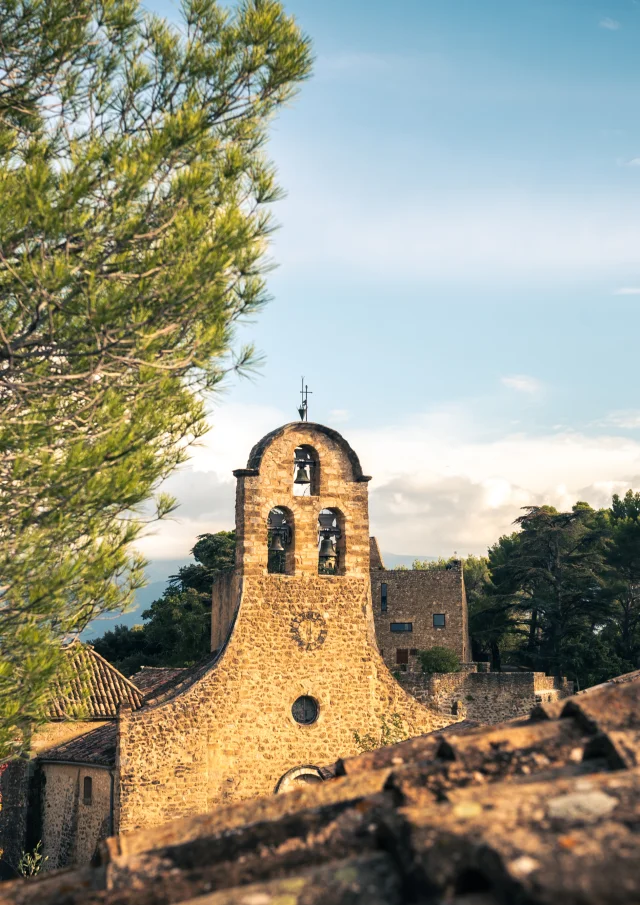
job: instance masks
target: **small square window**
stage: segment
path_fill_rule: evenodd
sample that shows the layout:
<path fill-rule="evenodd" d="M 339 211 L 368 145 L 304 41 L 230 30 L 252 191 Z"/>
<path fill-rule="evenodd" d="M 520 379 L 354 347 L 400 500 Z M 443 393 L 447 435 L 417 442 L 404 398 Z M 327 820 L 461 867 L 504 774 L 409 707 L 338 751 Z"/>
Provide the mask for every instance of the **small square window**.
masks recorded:
<path fill-rule="evenodd" d="M 400 665 L 403 664 L 408 664 L 408 653 L 409 655 L 408 649 L 396 649 L 396 664 Z"/>
<path fill-rule="evenodd" d="M 446 618 L 445 614 L 433 614 L 433 627 L 445 627 L 446 623 Z"/>
<path fill-rule="evenodd" d="M 413 648 L 409 650 L 409 652 L 411 656 L 416 656 L 418 652 L 417 649 Z"/>
<path fill-rule="evenodd" d="M 390 631 L 394 633 L 401 632 L 412 632 L 413 626 L 411 622 L 405 623 L 397 622 L 399 623 L 390 623 Z"/>

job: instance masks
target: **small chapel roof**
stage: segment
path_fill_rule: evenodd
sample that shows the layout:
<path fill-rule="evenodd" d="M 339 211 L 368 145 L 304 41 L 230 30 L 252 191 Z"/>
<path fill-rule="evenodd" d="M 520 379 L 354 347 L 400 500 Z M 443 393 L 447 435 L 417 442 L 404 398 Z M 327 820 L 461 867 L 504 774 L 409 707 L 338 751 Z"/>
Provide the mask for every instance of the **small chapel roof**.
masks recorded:
<path fill-rule="evenodd" d="M 631 905 L 640 901 L 640 675 L 566 699 L 559 714 L 553 704 L 536 707 L 535 717 L 484 727 L 453 727 L 338 761 L 333 779 L 313 785 L 304 785 L 283 794 L 221 806 L 207 814 L 182 818 L 160 827 L 132 832 L 103 842 L 96 865 L 76 872 L 67 871 L 3 885 L 3 903 L 53 905 L 62 899 L 70 905 L 153 905 L 201 901 L 203 905 L 287 901 L 316 905 L 417 905 L 515 905 Z"/>
<path fill-rule="evenodd" d="M 124 676 L 111 664 L 88 645 L 75 643 L 68 647 L 68 663 L 70 675 L 64 676 L 54 683 L 49 706 L 49 719 L 53 721 L 82 719 L 87 721 L 116 719 L 118 705 L 123 702 L 136 709 L 142 704 L 143 694 L 139 688 Z"/>
<path fill-rule="evenodd" d="M 39 759 L 42 763 L 55 763 L 88 764 L 98 766 L 111 767 L 115 765 L 117 734 L 117 726 L 116 722 L 110 722 L 46 751 Z"/>

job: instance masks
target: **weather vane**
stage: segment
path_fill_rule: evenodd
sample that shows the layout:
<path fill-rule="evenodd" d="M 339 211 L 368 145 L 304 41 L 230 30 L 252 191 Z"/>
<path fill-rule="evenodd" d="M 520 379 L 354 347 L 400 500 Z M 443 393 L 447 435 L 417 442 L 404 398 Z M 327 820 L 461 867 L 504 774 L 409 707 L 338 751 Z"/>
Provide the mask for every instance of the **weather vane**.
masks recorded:
<path fill-rule="evenodd" d="M 301 403 L 298 409 L 301 421 L 308 421 L 308 396 L 310 392 L 307 385 L 305 385 L 304 376 L 301 379 Z"/>

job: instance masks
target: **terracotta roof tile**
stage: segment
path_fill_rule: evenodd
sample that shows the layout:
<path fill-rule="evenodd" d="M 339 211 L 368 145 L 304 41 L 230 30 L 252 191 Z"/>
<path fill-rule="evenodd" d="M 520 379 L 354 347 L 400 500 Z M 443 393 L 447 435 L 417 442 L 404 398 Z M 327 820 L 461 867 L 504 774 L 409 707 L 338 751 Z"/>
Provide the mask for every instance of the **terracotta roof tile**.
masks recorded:
<path fill-rule="evenodd" d="M 115 719 L 118 705 L 123 702 L 135 709 L 142 705 L 143 696 L 139 689 L 127 679 L 113 666 L 90 647 L 82 644 L 73 644 L 68 651 L 69 676 L 55 683 L 49 708 L 49 719 L 54 720 L 79 719 L 88 720 Z"/>
<path fill-rule="evenodd" d="M 640 900 L 640 767 L 629 766 L 637 740 L 639 688 L 634 682 L 615 683 L 566 701 L 561 716 L 516 721 L 498 726 L 455 728 L 337 762 L 343 775 L 275 796 L 223 806 L 209 813 L 105 841 L 96 867 L 0 887 L 0 902 L 16 905 L 117 905 L 176 905 L 197 900 L 198 905 L 241 905 L 289 900 L 297 905 L 586 905 L 636 905 Z"/>
<path fill-rule="evenodd" d="M 143 694 L 147 695 L 164 685 L 177 679 L 185 672 L 185 668 L 157 667 L 142 666 L 140 670 L 129 679 Z"/>
<path fill-rule="evenodd" d="M 112 767 L 115 763 L 117 726 L 114 722 L 99 727 L 72 740 L 48 750 L 38 759 L 42 762 L 62 762 L 93 764 Z"/>

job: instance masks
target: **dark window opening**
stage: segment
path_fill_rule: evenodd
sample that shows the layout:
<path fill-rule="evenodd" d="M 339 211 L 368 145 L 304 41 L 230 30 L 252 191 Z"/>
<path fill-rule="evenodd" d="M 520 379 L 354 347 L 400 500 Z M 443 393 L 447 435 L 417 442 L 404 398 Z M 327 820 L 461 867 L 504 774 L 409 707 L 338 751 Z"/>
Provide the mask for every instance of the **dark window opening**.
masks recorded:
<path fill-rule="evenodd" d="M 83 782 L 83 803 L 89 806 L 92 802 L 92 778 L 88 776 L 85 776 Z"/>
<path fill-rule="evenodd" d="M 446 623 L 446 618 L 445 614 L 433 614 L 433 627 L 445 627 Z"/>
<path fill-rule="evenodd" d="M 413 632 L 413 624 L 410 622 L 399 622 L 395 623 L 391 622 L 390 625 L 390 631 L 395 633 L 396 632 Z"/>
<path fill-rule="evenodd" d="M 317 701 L 311 696 L 304 695 L 298 698 L 292 706 L 292 714 L 297 723 L 304 725 L 308 725 L 314 723 L 318 717 L 319 709 Z"/>
<path fill-rule="evenodd" d="M 396 664 L 400 665 L 401 664 L 408 664 L 409 649 L 396 649 Z"/>
<path fill-rule="evenodd" d="M 386 583 L 381 583 L 381 612 L 387 612 L 388 594 L 388 589 Z"/>
<path fill-rule="evenodd" d="M 418 652 L 418 649 L 414 648 L 411 648 L 409 652 L 411 656 L 416 656 Z"/>
<path fill-rule="evenodd" d="M 494 888 L 494 884 L 480 871 L 472 868 L 466 870 L 457 878 L 455 886 L 455 893 L 458 895 L 465 895 L 492 892 Z"/>

